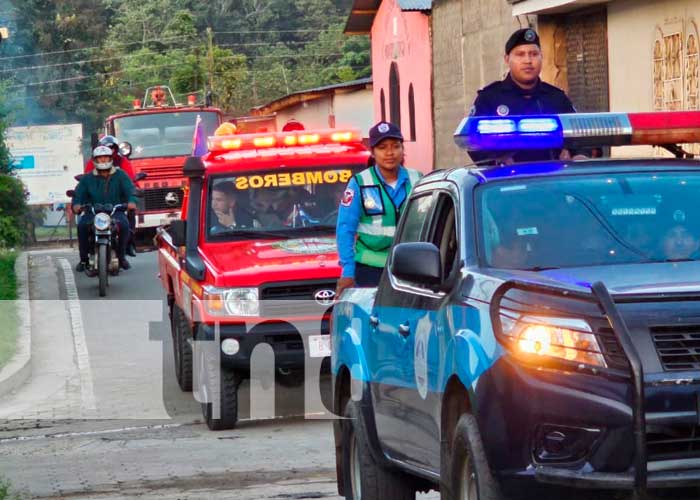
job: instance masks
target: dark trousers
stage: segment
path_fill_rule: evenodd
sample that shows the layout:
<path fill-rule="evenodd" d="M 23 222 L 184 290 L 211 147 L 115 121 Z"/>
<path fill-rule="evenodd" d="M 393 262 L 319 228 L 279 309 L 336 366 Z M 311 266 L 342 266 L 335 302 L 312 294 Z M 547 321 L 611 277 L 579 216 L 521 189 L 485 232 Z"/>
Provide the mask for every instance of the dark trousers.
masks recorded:
<path fill-rule="evenodd" d="M 355 267 L 355 286 L 360 287 L 374 287 L 378 286 L 383 270 L 383 268 L 381 268 L 370 266 L 356 262 Z"/>
<path fill-rule="evenodd" d="M 129 234 L 129 239 L 128 243 L 130 244 L 134 244 L 134 240 L 136 220 L 136 214 L 135 210 L 130 210 L 127 212 L 127 216 L 129 224 L 130 231 Z"/>
<path fill-rule="evenodd" d="M 77 226 L 79 245 L 80 261 L 88 261 L 90 251 L 93 245 L 90 238 L 93 233 L 92 227 L 93 225 L 94 215 L 90 213 L 81 216 Z M 115 212 L 113 219 L 118 227 L 119 235 L 117 240 L 118 244 L 117 252 L 120 259 L 124 258 L 125 253 L 129 238 L 130 231 L 129 224 L 126 215 L 122 212 Z"/>

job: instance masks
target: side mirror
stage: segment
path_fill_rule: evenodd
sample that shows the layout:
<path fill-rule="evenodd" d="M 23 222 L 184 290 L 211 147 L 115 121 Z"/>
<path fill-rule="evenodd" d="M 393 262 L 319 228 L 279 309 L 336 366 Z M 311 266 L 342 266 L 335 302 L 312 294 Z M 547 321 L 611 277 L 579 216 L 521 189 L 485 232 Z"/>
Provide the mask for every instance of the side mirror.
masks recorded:
<path fill-rule="evenodd" d="M 186 243 L 186 220 L 179 219 L 171 221 L 168 231 L 171 237 L 173 245 L 177 247 L 184 246 Z"/>
<path fill-rule="evenodd" d="M 128 142 L 123 142 L 118 145 L 119 151 L 121 155 L 128 158 L 132 153 L 132 145 Z"/>
<path fill-rule="evenodd" d="M 410 282 L 425 285 L 432 287 L 440 285 L 442 278 L 442 271 L 440 251 L 434 244 L 423 242 L 413 242 L 411 243 L 402 243 L 395 246 L 392 251 L 391 265 L 390 270 L 393 275 L 399 279 Z"/>
<path fill-rule="evenodd" d="M 145 172 L 140 172 L 135 175 L 135 179 L 133 179 L 137 182 L 144 179 L 148 177 L 148 174 Z"/>

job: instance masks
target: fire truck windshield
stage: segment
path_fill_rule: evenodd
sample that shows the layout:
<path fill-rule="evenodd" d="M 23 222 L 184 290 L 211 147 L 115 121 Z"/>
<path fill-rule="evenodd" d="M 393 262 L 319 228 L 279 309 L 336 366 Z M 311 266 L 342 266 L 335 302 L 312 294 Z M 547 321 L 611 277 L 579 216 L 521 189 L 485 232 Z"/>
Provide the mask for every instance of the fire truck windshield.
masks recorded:
<path fill-rule="evenodd" d="M 234 176 L 220 176 L 212 179 L 209 191 L 207 217 L 210 238 L 216 240 L 245 237 L 248 233 L 258 235 L 262 232 L 268 232 L 272 235 L 291 237 L 300 233 L 312 231 L 334 234 L 338 207 L 345 188 L 352 175 L 362 169 L 363 164 L 327 169 L 309 167 L 302 170 L 289 170 L 246 173 Z"/>
<path fill-rule="evenodd" d="M 129 142 L 132 146 L 132 151 L 131 159 L 180 156 L 192 154 L 192 142 L 197 115 L 200 115 L 206 136 L 213 135 L 218 125 L 218 117 L 216 112 L 187 111 L 171 112 L 162 111 L 119 118 L 114 120 L 114 134 L 121 141 Z"/>

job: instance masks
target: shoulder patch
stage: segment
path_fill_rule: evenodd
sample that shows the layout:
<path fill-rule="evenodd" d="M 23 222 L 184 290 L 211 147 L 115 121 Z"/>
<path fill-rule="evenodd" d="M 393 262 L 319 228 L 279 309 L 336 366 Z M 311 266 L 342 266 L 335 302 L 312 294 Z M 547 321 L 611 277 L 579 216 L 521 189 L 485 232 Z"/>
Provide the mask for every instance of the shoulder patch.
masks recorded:
<path fill-rule="evenodd" d="M 355 195 L 354 190 L 353 190 L 349 188 L 345 190 L 341 201 L 341 205 L 346 207 L 350 206 Z"/>

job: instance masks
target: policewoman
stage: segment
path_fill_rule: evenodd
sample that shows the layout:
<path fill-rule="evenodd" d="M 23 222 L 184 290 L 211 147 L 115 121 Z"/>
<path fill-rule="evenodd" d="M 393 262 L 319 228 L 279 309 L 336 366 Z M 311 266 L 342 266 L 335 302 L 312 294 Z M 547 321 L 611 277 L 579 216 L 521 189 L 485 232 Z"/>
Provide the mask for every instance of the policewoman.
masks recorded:
<path fill-rule="evenodd" d="M 575 108 L 563 90 L 540 80 L 543 60 L 539 36 L 533 29 L 526 28 L 515 31 L 506 42 L 504 59 L 509 71 L 504 79 L 490 84 L 479 91 L 470 114 L 476 116 L 495 116 L 557 114 L 576 113 Z M 544 150 L 543 151 L 516 152 L 512 156 L 513 161 L 532 161 L 568 158 L 569 151 Z M 469 152 L 474 162 L 481 162 L 492 157 L 488 152 Z"/>
<path fill-rule="evenodd" d="M 376 286 L 386 263 L 398 221 L 412 188 L 421 175 L 418 171 L 408 169 L 402 165 L 404 156 L 403 137 L 399 128 L 394 124 L 382 121 L 369 130 L 369 143 L 374 160 L 374 164 L 356 175 L 349 181 L 339 206 L 336 237 L 342 272 L 336 291 L 338 297 L 346 287 L 359 287 Z"/>

